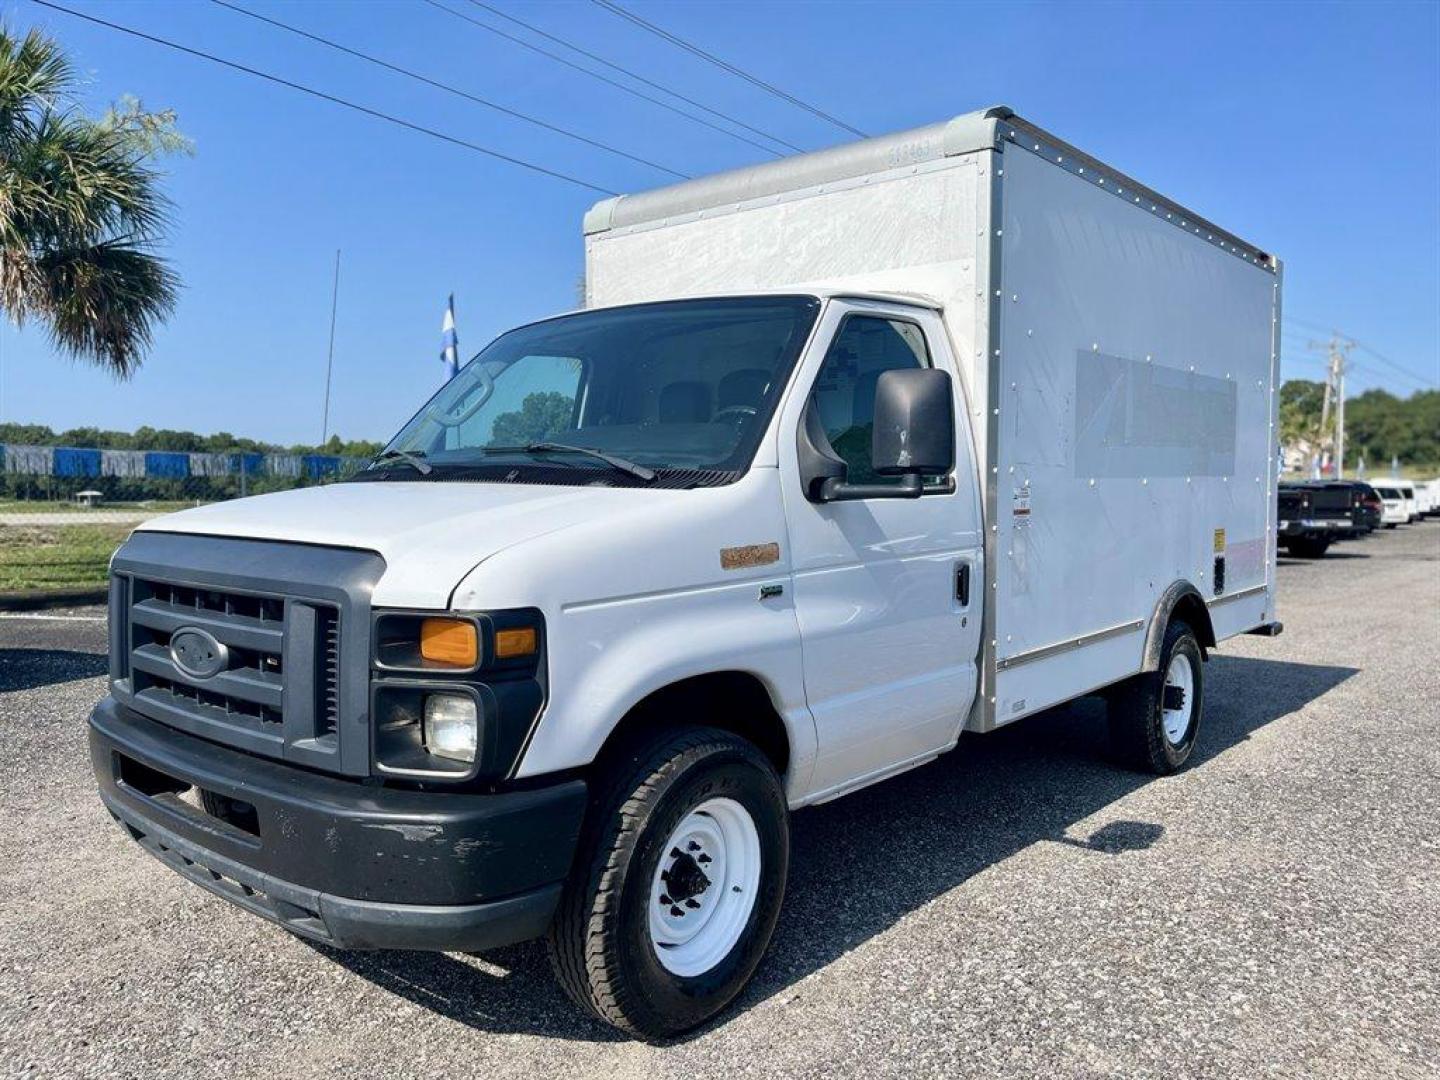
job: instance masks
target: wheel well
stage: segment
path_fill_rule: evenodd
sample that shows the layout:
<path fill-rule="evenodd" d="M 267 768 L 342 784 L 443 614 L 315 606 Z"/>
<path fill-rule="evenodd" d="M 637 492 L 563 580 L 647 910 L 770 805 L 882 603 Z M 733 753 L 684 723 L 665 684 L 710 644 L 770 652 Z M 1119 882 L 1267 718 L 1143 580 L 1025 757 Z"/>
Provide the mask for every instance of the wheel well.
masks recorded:
<path fill-rule="evenodd" d="M 790 759 L 790 746 L 785 726 L 763 682 L 753 674 L 739 671 L 725 671 L 704 674 L 684 679 L 654 691 L 632 707 L 607 738 L 597 758 L 605 756 L 619 746 L 663 726 L 710 726 L 731 732 L 752 742 L 766 755 L 781 776 L 785 775 Z"/>
<path fill-rule="evenodd" d="M 1201 597 L 1197 593 L 1191 592 L 1180 597 L 1171 612 L 1167 623 L 1176 619 L 1184 620 L 1194 631 L 1202 647 L 1212 648 L 1217 645 L 1208 608 Z"/>
<path fill-rule="evenodd" d="M 1177 581 L 1168 588 L 1157 605 L 1146 634 L 1142 671 L 1158 671 L 1161 650 L 1167 626 L 1175 619 L 1183 620 L 1193 629 L 1202 649 L 1202 655 L 1209 659 L 1204 649 L 1216 647 L 1216 640 L 1207 605 L 1198 590 L 1188 582 Z"/>

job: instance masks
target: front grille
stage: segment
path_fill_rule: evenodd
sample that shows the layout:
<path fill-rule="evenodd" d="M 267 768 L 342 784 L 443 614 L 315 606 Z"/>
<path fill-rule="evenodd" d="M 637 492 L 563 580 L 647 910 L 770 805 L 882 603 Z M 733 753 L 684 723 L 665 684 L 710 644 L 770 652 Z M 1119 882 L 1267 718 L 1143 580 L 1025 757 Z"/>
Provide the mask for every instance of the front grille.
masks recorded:
<path fill-rule="evenodd" d="M 230 747 L 341 773 L 363 775 L 369 768 L 368 686 L 369 594 L 384 565 L 379 556 L 370 553 L 263 542 L 138 532 L 114 558 L 111 594 L 111 690 L 119 702 L 163 724 Z"/>
<path fill-rule="evenodd" d="M 317 612 L 321 654 L 321 699 L 319 709 L 319 725 L 323 734 L 333 734 L 338 730 L 339 714 L 340 654 L 339 623 L 337 613 L 332 609 L 321 609 Z"/>
<path fill-rule="evenodd" d="M 339 620 L 336 608 L 276 596 L 214 590 L 138 578 L 130 582 L 130 634 L 128 658 L 134 706 L 161 719 L 189 721 L 217 737 L 234 736 L 249 748 L 282 747 L 288 732 L 310 739 L 333 739 L 338 728 Z M 200 630 L 226 649 L 222 670 L 206 676 L 196 676 L 180 667 L 171 643 L 177 632 Z M 287 662 L 313 670 L 318 677 L 296 679 L 319 687 L 314 703 L 302 691 L 286 694 Z"/>

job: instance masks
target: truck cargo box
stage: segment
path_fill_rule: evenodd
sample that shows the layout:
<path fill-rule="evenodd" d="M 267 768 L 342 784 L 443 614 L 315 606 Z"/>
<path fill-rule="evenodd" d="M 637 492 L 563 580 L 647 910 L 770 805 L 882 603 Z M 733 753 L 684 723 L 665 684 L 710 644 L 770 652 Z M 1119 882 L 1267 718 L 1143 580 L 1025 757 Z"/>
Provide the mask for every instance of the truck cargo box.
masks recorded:
<path fill-rule="evenodd" d="M 957 358 L 985 506 L 985 623 L 981 661 L 982 693 L 967 726 L 983 731 L 1142 671 L 1156 615 L 1184 583 L 1199 591 L 1218 641 L 1274 620 L 1276 422 L 1281 269 L 1279 260 L 998 106 L 923 128 L 598 203 L 586 217 L 586 299 L 591 307 L 697 295 L 808 288 L 916 298 L 940 309 Z"/>

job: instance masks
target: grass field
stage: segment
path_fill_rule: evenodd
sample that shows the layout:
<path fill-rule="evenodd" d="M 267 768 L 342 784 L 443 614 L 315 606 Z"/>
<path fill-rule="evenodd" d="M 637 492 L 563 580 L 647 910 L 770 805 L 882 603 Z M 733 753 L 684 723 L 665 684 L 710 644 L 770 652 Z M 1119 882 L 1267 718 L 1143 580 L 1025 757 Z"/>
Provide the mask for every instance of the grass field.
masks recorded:
<path fill-rule="evenodd" d="M 131 526 L 115 525 L 40 526 L 0 526 L 0 593 L 42 590 L 66 590 L 101 586 L 105 583 L 109 557 L 131 532 Z"/>
<path fill-rule="evenodd" d="M 187 508 L 197 505 L 194 501 L 150 500 L 139 502 L 103 502 L 94 507 L 86 507 L 73 501 L 49 500 L 0 500 L 0 514 L 45 513 L 116 511 L 168 512 Z"/>

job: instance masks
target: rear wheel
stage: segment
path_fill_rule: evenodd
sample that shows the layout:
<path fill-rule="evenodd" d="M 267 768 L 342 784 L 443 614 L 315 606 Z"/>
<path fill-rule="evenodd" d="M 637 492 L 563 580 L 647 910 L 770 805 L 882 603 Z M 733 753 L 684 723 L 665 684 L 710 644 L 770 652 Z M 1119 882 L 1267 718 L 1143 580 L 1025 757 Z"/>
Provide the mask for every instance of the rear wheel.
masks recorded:
<path fill-rule="evenodd" d="M 1313 537 L 1300 537 L 1289 541 L 1289 550 L 1291 554 L 1297 557 L 1310 559 L 1323 557 L 1330 546 L 1330 541 Z"/>
<path fill-rule="evenodd" d="M 1167 628 L 1157 671 L 1141 673 L 1118 686 L 1109 697 L 1109 723 L 1112 748 L 1119 760 L 1130 767 L 1163 775 L 1177 771 L 1186 764 L 1195 746 L 1203 707 L 1203 652 L 1190 625 L 1176 619 Z"/>
<path fill-rule="evenodd" d="M 712 729 L 687 729 L 655 739 L 611 760 L 593 808 L 586 838 L 549 934 L 549 951 L 555 974 L 569 995 L 587 1011 L 624 1030 L 649 1038 L 673 1035 L 703 1023 L 730 1002 L 749 980 L 772 936 L 784 891 L 789 847 L 787 807 L 778 775 L 759 749 L 732 734 Z"/>

